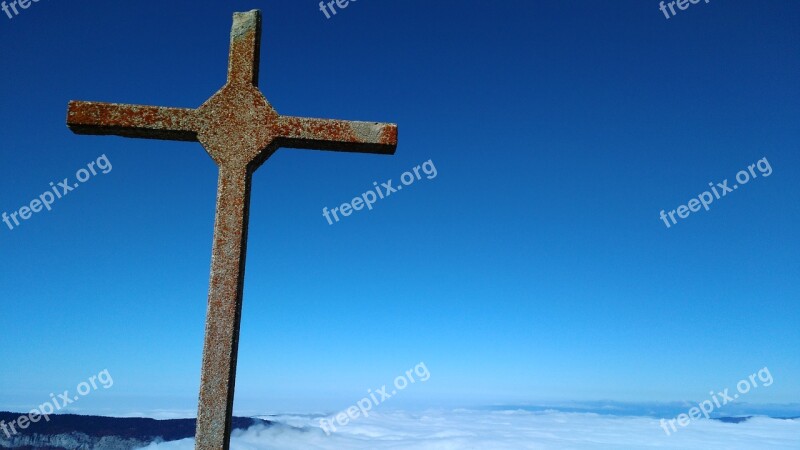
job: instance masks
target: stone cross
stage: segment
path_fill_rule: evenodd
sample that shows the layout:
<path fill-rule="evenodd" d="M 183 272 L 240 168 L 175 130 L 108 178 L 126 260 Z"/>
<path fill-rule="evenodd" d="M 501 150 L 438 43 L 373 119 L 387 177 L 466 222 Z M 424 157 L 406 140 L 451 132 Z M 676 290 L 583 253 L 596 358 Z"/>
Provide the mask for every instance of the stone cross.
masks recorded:
<path fill-rule="evenodd" d="M 217 450 L 229 448 L 242 301 L 251 181 L 252 173 L 280 147 L 386 154 L 394 154 L 397 143 L 397 126 L 393 124 L 302 118 L 279 115 L 257 88 L 260 52 L 261 22 L 260 10 L 234 14 L 226 85 L 197 109 L 192 109 L 71 101 L 68 108 L 67 125 L 74 133 L 185 141 L 199 141 L 219 167 L 217 200 L 196 438 L 196 449 Z"/>

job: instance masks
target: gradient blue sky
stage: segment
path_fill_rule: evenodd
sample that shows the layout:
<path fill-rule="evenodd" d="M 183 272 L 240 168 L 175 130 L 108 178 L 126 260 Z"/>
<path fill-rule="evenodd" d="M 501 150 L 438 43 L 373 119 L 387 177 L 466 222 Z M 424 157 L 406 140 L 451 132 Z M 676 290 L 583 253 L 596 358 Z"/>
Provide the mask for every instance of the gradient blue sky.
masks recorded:
<path fill-rule="evenodd" d="M 292 115 L 398 122 L 401 142 L 394 157 L 280 149 L 254 176 L 236 403 L 237 412 L 301 411 L 344 408 L 424 360 L 432 377 L 391 400 L 394 407 L 471 406 L 569 400 L 667 401 L 704 398 L 767 366 L 775 384 L 747 394 L 748 403 L 800 402 L 799 212 L 800 3 L 775 0 L 699 3 L 667 21 L 654 1 L 358 1 L 327 21 L 314 1 L 155 2 L 41 1 L 11 20 L 0 14 L 0 131 L 0 211 L 12 212 L 104 153 L 114 170 L 95 178 L 13 231 L 0 226 L 0 349 L 0 409 L 28 410 L 106 368 L 114 376 L 114 388 L 88 396 L 80 405 L 118 414 L 157 409 L 193 409 L 198 390 L 214 212 L 216 168 L 199 144 L 72 135 L 64 124 L 69 99 L 196 107 L 224 84 L 232 12 L 259 8 L 265 11 L 260 88 L 279 112 Z M 439 173 L 331 227 L 320 213 L 431 158 Z M 766 156 L 775 173 L 754 181 L 668 230 L 657 216 Z"/>

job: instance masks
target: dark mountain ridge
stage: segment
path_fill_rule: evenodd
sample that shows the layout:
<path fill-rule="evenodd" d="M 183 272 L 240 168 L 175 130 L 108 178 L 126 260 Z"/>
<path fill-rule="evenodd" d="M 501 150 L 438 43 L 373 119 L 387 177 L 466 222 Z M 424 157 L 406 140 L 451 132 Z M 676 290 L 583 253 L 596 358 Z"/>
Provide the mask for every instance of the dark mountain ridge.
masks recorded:
<path fill-rule="evenodd" d="M 24 450 L 131 450 L 145 446 L 153 442 L 166 442 L 189 438 L 195 435 L 196 419 L 182 419 L 160 420 L 141 418 L 120 418 L 93 416 L 67 415 L 51 415 L 49 422 L 42 419 L 35 423 L 30 423 L 26 429 L 20 429 L 16 421 L 23 415 L 18 413 L 0 412 L 0 428 L 0 448 L 10 448 Z M 271 422 L 259 419 L 235 417 L 231 425 L 234 430 L 250 428 L 255 425 L 269 426 Z M 13 423 L 14 429 L 9 425 Z"/>

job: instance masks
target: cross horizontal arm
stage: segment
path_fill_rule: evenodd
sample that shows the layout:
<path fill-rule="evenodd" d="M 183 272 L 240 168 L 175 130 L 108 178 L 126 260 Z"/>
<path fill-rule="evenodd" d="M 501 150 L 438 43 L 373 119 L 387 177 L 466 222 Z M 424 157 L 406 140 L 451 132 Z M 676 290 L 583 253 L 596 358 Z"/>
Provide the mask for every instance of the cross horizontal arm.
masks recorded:
<path fill-rule="evenodd" d="M 277 141 L 280 147 L 382 154 L 394 154 L 397 146 L 398 131 L 397 124 L 293 117 L 289 116 L 281 116 L 276 126 Z"/>
<path fill-rule="evenodd" d="M 100 135 L 115 135 L 127 137 L 185 141 L 197 141 L 196 127 L 192 125 L 196 119 L 195 110 L 182 108 L 173 108 L 93 102 L 70 101 L 68 109 L 67 125 L 75 134 Z"/>

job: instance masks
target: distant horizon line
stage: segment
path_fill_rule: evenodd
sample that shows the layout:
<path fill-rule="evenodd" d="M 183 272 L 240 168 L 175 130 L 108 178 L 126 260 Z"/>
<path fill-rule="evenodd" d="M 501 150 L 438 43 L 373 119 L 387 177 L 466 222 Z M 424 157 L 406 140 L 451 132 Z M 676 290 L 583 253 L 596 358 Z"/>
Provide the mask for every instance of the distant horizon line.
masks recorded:
<path fill-rule="evenodd" d="M 599 401 L 571 401 L 515 403 L 501 403 L 467 407 L 463 406 L 403 408 L 387 408 L 385 412 L 467 411 L 484 411 L 507 412 L 590 414 L 617 416 L 650 417 L 657 418 L 670 417 L 682 411 L 688 406 L 698 402 L 688 400 L 661 402 Z M 766 417 L 774 419 L 786 419 L 791 420 L 800 419 L 800 402 L 774 403 L 753 403 L 737 402 L 726 406 L 710 419 L 718 419 L 752 417 Z M 142 418 L 158 420 L 185 419 L 196 419 L 196 411 L 187 409 L 163 409 L 141 410 L 122 413 L 114 412 L 100 412 L 111 408 L 91 408 L 84 411 L 76 408 L 70 411 L 64 411 L 51 416 L 74 416 L 120 418 Z M 235 417 L 250 418 L 263 418 L 287 416 L 319 417 L 328 415 L 332 412 L 327 410 L 305 411 L 290 411 L 256 412 L 248 407 L 234 412 Z M 1 407 L 0 414 L 24 414 L 7 408 Z"/>

